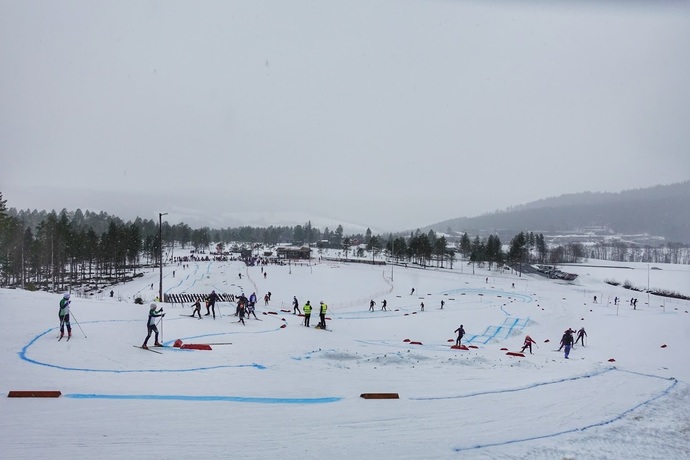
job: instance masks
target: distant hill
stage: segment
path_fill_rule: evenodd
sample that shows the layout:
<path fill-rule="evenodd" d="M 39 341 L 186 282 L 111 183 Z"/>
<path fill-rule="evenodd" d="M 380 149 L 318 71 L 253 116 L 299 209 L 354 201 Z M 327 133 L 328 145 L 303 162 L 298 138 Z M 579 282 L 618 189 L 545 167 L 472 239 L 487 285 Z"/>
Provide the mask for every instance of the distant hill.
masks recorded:
<path fill-rule="evenodd" d="M 511 238 L 520 231 L 531 231 L 552 234 L 582 231 L 593 228 L 604 228 L 613 233 L 630 235 L 645 234 L 662 237 L 668 241 L 690 244 L 690 181 L 666 185 L 660 185 L 649 188 L 629 190 L 617 193 L 595 193 L 587 192 L 543 199 L 490 214 L 470 218 L 466 217 L 452 219 L 428 226 L 423 230 L 466 232 L 471 235 L 498 234 L 502 240 Z"/>

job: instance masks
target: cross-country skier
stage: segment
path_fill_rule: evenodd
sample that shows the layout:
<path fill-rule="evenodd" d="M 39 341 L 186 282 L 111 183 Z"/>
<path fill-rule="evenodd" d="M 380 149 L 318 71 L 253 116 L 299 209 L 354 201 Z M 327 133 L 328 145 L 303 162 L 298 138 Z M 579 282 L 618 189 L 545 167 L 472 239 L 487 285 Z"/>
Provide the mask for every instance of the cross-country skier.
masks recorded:
<path fill-rule="evenodd" d="M 461 326 L 453 332 L 455 332 L 459 335 L 458 336 L 456 340 L 456 345 L 459 346 L 461 345 L 461 341 L 464 335 L 465 335 L 465 331 L 463 325 L 459 325 Z"/>
<path fill-rule="evenodd" d="M 529 348 L 530 354 L 532 354 L 532 344 L 536 344 L 536 342 L 528 335 L 527 335 L 524 341 L 523 346 L 521 352 L 524 353 L 525 349 Z"/>
<path fill-rule="evenodd" d="M 64 293 L 63 297 L 60 301 L 59 306 L 60 332 L 60 339 L 62 339 L 64 335 L 64 329 L 66 325 L 68 335 L 68 339 L 71 338 L 71 326 L 70 321 L 69 306 L 71 302 L 69 293 Z"/>
<path fill-rule="evenodd" d="M 141 348 L 147 349 L 147 343 L 153 331 L 155 334 L 155 341 L 154 346 L 163 346 L 159 341 L 159 332 L 156 325 L 156 318 L 165 316 L 165 313 L 163 313 L 163 309 L 157 309 L 157 305 L 155 303 L 151 303 L 148 317 L 147 326 L 148 332 L 143 344 Z"/>
<path fill-rule="evenodd" d="M 238 323 L 240 322 L 244 325 L 246 325 L 244 320 L 245 312 L 245 304 L 244 302 L 240 302 L 239 304 L 238 302 L 238 312 L 239 318 Z"/>
<path fill-rule="evenodd" d="M 420 303 L 421 311 L 424 311 L 424 302 L 422 302 Z"/>
<path fill-rule="evenodd" d="M 255 305 L 254 305 L 250 303 L 247 308 L 246 311 L 246 315 L 249 320 L 250 315 L 252 315 L 256 318 L 254 319 L 258 319 L 255 313 Z"/>
<path fill-rule="evenodd" d="M 583 326 L 577 333 L 577 337 L 575 343 L 576 344 L 581 341 L 583 347 L 585 347 L 584 341 L 584 337 L 588 336 Z"/>
<path fill-rule="evenodd" d="M 444 309 L 443 308 L 445 304 L 445 301 L 443 300 L 441 300 L 440 307 L 440 309 Z"/>
<path fill-rule="evenodd" d="M 383 311 L 387 311 L 387 300 L 385 299 L 382 300 L 382 305 L 381 310 Z"/>
<path fill-rule="evenodd" d="M 414 286 L 411 290 L 410 296 L 411 295 L 413 295 L 415 291 L 415 290 Z"/>
<path fill-rule="evenodd" d="M 304 325 L 307 327 L 311 326 L 310 325 L 310 319 L 312 308 L 311 304 L 310 306 L 310 302 L 309 299 L 303 307 L 304 315 Z"/>
<path fill-rule="evenodd" d="M 370 300 L 369 312 L 370 311 L 374 312 L 374 307 L 376 303 L 376 302 L 372 300 L 374 299 Z"/>
<path fill-rule="evenodd" d="M 292 301 L 293 309 L 293 314 L 297 314 L 301 314 L 299 307 L 299 303 L 297 298 L 295 297 L 297 296 L 293 296 L 293 303 Z M 295 312 L 296 310 L 296 313 Z"/>
<path fill-rule="evenodd" d="M 194 310 L 193 311 L 192 317 L 196 317 L 195 316 L 197 313 L 200 320 L 201 318 L 202 320 L 200 310 L 201 308 L 201 304 L 199 299 L 197 298 L 194 304 L 193 305 Z"/>

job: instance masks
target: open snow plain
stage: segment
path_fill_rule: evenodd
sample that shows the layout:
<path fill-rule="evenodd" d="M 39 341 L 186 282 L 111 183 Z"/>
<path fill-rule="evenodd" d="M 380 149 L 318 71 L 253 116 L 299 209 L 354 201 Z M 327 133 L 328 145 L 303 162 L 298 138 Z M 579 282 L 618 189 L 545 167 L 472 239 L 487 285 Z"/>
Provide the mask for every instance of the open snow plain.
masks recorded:
<path fill-rule="evenodd" d="M 11 390 L 61 390 L 61 398 L 1 398 L 0 403 L 0 457 L 9 459 L 62 458 L 84 459 L 145 458 L 296 458 L 533 459 L 690 458 L 690 358 L 690 302 L 660 298 L 604 284 L 603 280 L 633 277 L 642 285 L 649 274 L 647 264 L 618 269 L 567 267 L 580 275 L 573 283 L 475 268 L 457 262 L 453 270 L 410 268 L 316 261 L 311 265 L 276 266 L 248 267 L 239 261 L 194 263 L 164 266 L 164 293 L 257 293 L 257 318 L 238 325 L 233 303 L 218 303 L 216 318 L 190 319 L 191 304 L 163 304 L 162 340 L 168 347 L 175 341 L 212 344 L 213 351 L 164 348 L 160 354 L 138 349 L 145 337 L 148 306 L 158 291 L 159 271 L 149 271 L 132 282 L 114 287 L 115 295 L 72 296 L 73 339 L 57 342 L 59 295 L 0 289 L 4 333 L 0 337 L 0 388 L 6 394 Z M 329 332 L 302 326 L 302 318 L 291 313 L 292 295 L 317 307 L 321 299 L 328 304 Z M 657 265 L 652 285 L 688 294 L 690 267 Z M 576 346 L 567 361 L 557 347 L 564 329 L 584 327 L 588 333 L 586 347 Z M 523 358 L 507 356 L 505 349 L 518 352 L 527 333 L 539 344 Z M 458 325 L 465 327 L 468 350 L 451 350 Z M 401 399 L 364 400 L 360 393 L 397 392 Z M 626 302 L 633 296 L 639 298 L 637 311 Z M 143 306 L 132 303 L 136 295 L 146 300 Z M 267 306 L 262 297 L 270 290 L 273 296 Z M 371 299 L 377 302 L 374 313 L 368 311 Z M 674 274 L 665 285 L 664 273 Z M 389 311 L 380 311 L 383 298 Z M 625 299 L 613 306 L 614 297 Z"/>

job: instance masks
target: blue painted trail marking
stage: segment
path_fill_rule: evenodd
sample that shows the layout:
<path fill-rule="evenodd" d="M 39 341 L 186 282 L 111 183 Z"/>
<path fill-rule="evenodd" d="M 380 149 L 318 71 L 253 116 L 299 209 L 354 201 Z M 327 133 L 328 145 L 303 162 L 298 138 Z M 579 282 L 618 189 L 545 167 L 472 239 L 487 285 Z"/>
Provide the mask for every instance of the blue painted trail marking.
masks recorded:
<path fill-rule="evenodd" d="M 265 404 L 321 404 L 338 402 L 342 400 L 342 397 L 302 398 L 279 398 L 257 397 L 223 396 L 203 396 L 181 395 L 128 395 L 106 394 L 65 394 L 64 397 L 76 399 L 100 399 L 123 400 L 145 400 L 168 401 L 220 402 L 252 403 Z"/>
<path fill-rule="evenodd" d="M 58 327 L 48 329 L 39 334 L 23 347 L 18 353 L 19 358 L 29 363 L 62 370 L 71 371 L 102 373 L 116 373 L 120 374 L 131 373 L 174 373 L 185 372 L 206 371 L 219 369 L 242 368 L 252 368 L 260 370 L 264 370 L 268 367 L 257 363 L 228 365 L 221 365 L 202 367 L 187 368 L 167 369 L 100 369 L 76 367 L 72 367 L 40 361 L 29 357 L 28 355 L 30 347 L 36 343 L 41 338 L 47 334 L 56 331 Z M 83 324 L 106 322 L 131 322 L 140 320 L 108 320 L 106 321 L 96 321 L 86 322 Z M 189 352 L 186 350 L 172 349 L 168 351 L 183 352 Z M 218 335 L 224 335 L 222 334 L 210 334 L 207 336 Z M 260 331 L 264 333 L 269 331 Z"/>

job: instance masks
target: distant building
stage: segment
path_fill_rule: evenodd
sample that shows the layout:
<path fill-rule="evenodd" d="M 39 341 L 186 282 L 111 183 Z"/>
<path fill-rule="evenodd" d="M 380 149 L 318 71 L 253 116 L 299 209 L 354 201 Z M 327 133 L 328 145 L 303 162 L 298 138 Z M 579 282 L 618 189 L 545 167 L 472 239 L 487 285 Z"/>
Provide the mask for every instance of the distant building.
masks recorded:
<path fill-rule="evenodd" d="M 276 254 L 279 259 L 307 259 L 307 260 L 311 258 L 311 249 L 308 247 L 276 247 Z"/>

